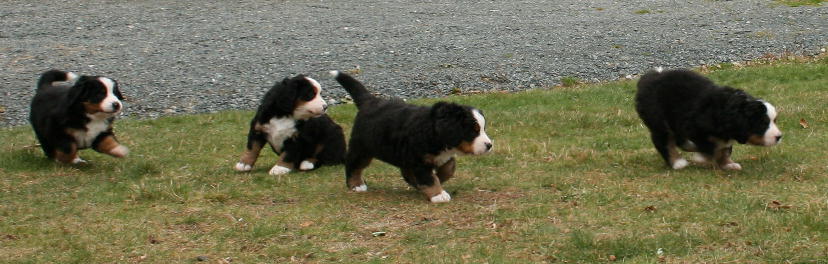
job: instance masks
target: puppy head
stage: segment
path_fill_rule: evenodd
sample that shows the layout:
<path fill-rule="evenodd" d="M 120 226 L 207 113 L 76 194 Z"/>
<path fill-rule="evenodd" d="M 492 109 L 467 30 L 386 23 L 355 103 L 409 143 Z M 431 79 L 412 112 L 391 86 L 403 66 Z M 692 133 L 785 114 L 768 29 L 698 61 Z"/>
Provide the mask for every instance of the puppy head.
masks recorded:
<path fill-rule="evenodd" d="M 782 133 L 776 124 L 777 114 L 776 108 L 769 103 L 761 100 L 757 100 L 755 101 L 749 102 L 745 108 L 745 113 L 748 133 L 745 140 L 747 144 L 762 146 L 772 146 L 777 144 L 781 141 Z M 740 143 L 746 143 L 741 141 L 740 141 Z"/>
<path fill-rule="evenodd" d="M 295 119 L 302 120 L 308 119 L 314 117 L 320 116 L 326 112 L 327 105 L 321 95 L 321 85 L 315 80 L 303 75 L 299 75 L 292 78 L 286 78 L 280 83 L 276 85 L 276 103 L 275 107 L 282 112 L 291 114 Z"/>
<path fill-rule="evenodd" d="M 68 99 L 71 105 L 82 105 L 85 112 L 90 115 L 104 115 L 111 116 L 116 114 L 122 110 L 122 103 L 123 97 L 120 92 L 117 81 L 105 77 L 91 76 L 81 76 L 70 90 L 68 95 Z"/>
<path fill-rule="evenodd" d="M 431 116 L 434 121 L 436 134 L 443 144 L 450 148 L 455 148 L 464 153 L 478 155 L 488 153 L 492 148 L 492 141 L 485 132 L 485 118 L 480 110 L 452 103 L 440 102 L 431 107 Z"/>

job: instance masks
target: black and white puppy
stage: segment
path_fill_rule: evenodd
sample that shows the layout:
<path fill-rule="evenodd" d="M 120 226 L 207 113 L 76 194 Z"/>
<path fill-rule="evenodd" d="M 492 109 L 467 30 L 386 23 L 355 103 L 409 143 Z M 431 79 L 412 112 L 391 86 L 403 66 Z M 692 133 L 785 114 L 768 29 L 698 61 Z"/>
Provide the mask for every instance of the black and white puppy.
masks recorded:
<path fill-rule="evenodd" d="M 117 81 L 109 78 L 97 76 L 79 76 L 73 73 L 56 70 L 51 70 L 42 74 L 37 84 L 36 93 L 31 103 L 30 116 L 30 121 L 43 150 L 47 157 L 63 163 L 81 163 L 86 162 L 78 156 L 78 150 L 88 148 L 116 157 L 125 157 L 129 150 L 116 140 L 112 127 L 115 117 L 122 109 L 122 98 Z"/>
<path fill-rule="evenodd" d="M 453 176 L 455 169 L 455 154 L 472 154 L 477 155 L 487 153 L 492 149 L 492 141 L 485 132 L 485 118 L 480 110 L 467 106 L 445 102 L 439 102 L 430 107 L 407 104 L 398 99 L 387 100 L 375 97 L 359 82 L 347 74 L 336 71 L 330 72 L 353 98 L 358 110 L 354 123 L 345 160 L 346 185 L 352 190 L 359 192 L 368 191 L 362 176 L 363 171 L 375 157 L 399 168 L 405 181 L 425 194 L 433 203 L 448 202 L 452 198 L 441 186 Z"/>
<path fill-rule="evenodd" d="M 687 70 L 662 71 L 659 67 L 656 71 L 650 71 L 640 78 L 635 99 L 637 112 L 650 131 L 653 144 L 668 165 L 674 169 L 682 169 L 689 163 L 678 154 L 677 147 L 690 152 L 696 152 L 694 160 L 698 162 L 714 161 L 717 167 L 726 170 L 741 170 L 741 165 L 730 160 L 733 142 L 762 146 L 773 146 L 780 142 L 782 134 L 776 123 L 777 113 L 776 108 L 768 102 L 754 98 L 742 90 L 729 87 L 721 87 L 697 73 Z"/>
<path fill-rule="evenodd" d="M 315 80 L 301 75 L 290 78 L 286 78 L 272 87 L 265 95 L 250 125 L 246 149 L 235 167 L 236 171 L 250 171 L 258 158 L 260 152 L 265 144 L 270 144 L 273 151 L 280 155 L 279 160 L 268 173 L 275 175 L 286 174 L 296 167 L 304 171 L 313 169 L 323 165 L 341 164 L 344 158 L 345 150 L 345 143 L 344 134 L 341 127 L 325 114 L 327 105 L 322 98 L 320 84 Z"/>

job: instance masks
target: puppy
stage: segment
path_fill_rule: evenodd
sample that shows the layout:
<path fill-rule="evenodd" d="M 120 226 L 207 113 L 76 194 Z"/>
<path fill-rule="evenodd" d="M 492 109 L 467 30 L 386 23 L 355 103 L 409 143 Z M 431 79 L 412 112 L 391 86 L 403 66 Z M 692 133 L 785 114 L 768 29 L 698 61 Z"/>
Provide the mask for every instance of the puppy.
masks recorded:
<path fill-rule="evenodd" d="M 251 170 L 265 144 L 270 144 L 273 151 L 280 155 L 279 160 L 268 173 L 274 175 L 285 174 L 296 168 L 304 171 L 313 169 L 323 165 L 341 164 L 345 153 L 345 143 L 344 134 L 341 127 L 325 114 L 327 106 L 321 96 L 321 87 L 317 81 L 301 75 L 290 78 L 286 78 L 272 87 L 265 95 L 250 125 L 246 149 L 234 169 L 244 172 Z"/>
<path fill-rule="evenodd" d="M 662 72 L 660 68 L 655 71 L 650 71 L 640 78 L 635 98 L 637 112 L 650 131 L 653 144 L 668 166 L 674 169 L 681 169 L 687 166 L 688 162 L 680 156 L 676 148 L 691 152 L 697 152 L 694 159 L 698 162 L 714 161 L 717 167 L 726 170 L 741 170 L 741 165 L 730 160 L 733 142 L 762 146 L 772 146 L 778 144 L 783 136 L 776 123 L 777 115 L 776 108 L 768 102 L 756 99 L 742 90 L 714 85 L 712 81 L 694 72 L 687 70 L 675 70 Z"/>
<path fill-rule="evenodd" d="M 46 156 L 63 163 L 85 163 L 78 155 L 78 150 L 88 148 L 116 157 L 125 157 L 128 153 L 128 149 L 117 141 L 113 132 L 112 126 L 116 116 L 122 109 L 122 98 L 117 81 L 109 78 L 97 76 L 79 76 L 73 73 L 56 70 L 51 70 L 42 74 L 37 84 L 36 93 L 32 101 L 30 111 L 30 121 L 39 142 Z"/>
<path fill-rule="evenodd" d="M 407 104 L 398 99 L 386 100 L 375 97 L 359 82 L 347 74 L 336 71 L 330 72 L 352 97 L 358 109 L 345 159 L 346 184 L 351 190 L 359 192 L 367 191 L 367 187 L 362 177 L 362 172 L 375 157 L 399 168 L 405 181 L 425 194 L 433 203 L 448 202 L 451 198 L 441 185 L 453 176 L 455 169 L 455 154 L 472 154 L 477 155 L 487 153 L 492 149 L 492 141 L 485 132 L 485 118 L 480 110 L 467 106 L 444 102 L 440 102 L 430 107 Z"/>

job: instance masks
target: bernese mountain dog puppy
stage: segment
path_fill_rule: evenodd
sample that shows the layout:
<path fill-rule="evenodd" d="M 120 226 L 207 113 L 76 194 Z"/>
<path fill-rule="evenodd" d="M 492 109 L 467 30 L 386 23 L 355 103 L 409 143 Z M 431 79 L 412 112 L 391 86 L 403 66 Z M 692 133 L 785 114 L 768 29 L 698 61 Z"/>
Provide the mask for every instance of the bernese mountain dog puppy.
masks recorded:
<path fill-rule="evenodd" d="M 726 170 L 741 170 L 741 165 L 730 160 L 733 142 L 762 146 L 773 146 L 780 142 L 782 134 L 776 123 L 777 113 L 776 108 L 768 102 L 754 98 L 742 90 L 716 85 L 710 80 L 697 73 L 687 70 L 679 70 L 663 71 L 659 68 L 642 76 L 637 84 L 638 90 L 635 97 L 637 112 L 650 131 L 653 144 L 668 166 L 674 169 L 683 169 L 689 162 L 680 156 L 677 147 L 689 152 L 696 152 L 693 160 L 702 163 L 712 160 L 716 167 Z"/>
<path fill-rule="evenodd" d="M 407 104 L 398 99 L 385 100 L 374 96 L 359 82 L 347 74 L 336 71 L 330 72 L 352 97 L 358 109 L 352 130 L 347 153 L 345 159 L 346 186 L 355 192 L 366 192 L 367 187 L 362 177 L 363 171 L 375 157 L 399 168 L 405 181 L 422 192 L 433 203 L 449 202 L 451 197 L 441 186 L 454 175 L 455 168 L 455 154 L 472 154 L 477 155 L 487 153 L 492 149 L 492 141 L 485 132 L 485 119 L 481 111 L 472 107 L 446 102 L 439 102 L 430 107 Z"/>
<path fill-rule="evenodd" d="M 328 107 L 321 95 L 321 86 L 317 81 L 300 74 L 292 78 L 286 78 L 272 87 L 265 95 L 255 115 L 250 124 L 246 149 L 239 161 L 235 166 L 235 170 L 245 172 L 251 170 L 265 144 L 269 144 L 274 152 L 279 153 L 279 160 L 268 173 L 272 175 L 285 174 L 296 168 L 303 171 L 311 170 L 324 165 L 342 164 L 345 153 L 345 142 L 343 129 L 324 113 Z"/>
<path fill-rule="evenodd" d="M 51 70 L 42 74 L 36 86 L 36 92 L 31 104 L 30 115 L 30 121 L 39 142 L 46 156 L 63 163 L 86 163 L 78 155 L 78 150 L 88 148 L 116 157 L 125 157 L 128 153 L 128 149 L 117 141 L 113 132 L 112 126 L 116 116 L 123 108 L 122 97 L 117 81 L 109 78 L 97 76 L 79 76 L 73 73 L 56 70 Z"/>

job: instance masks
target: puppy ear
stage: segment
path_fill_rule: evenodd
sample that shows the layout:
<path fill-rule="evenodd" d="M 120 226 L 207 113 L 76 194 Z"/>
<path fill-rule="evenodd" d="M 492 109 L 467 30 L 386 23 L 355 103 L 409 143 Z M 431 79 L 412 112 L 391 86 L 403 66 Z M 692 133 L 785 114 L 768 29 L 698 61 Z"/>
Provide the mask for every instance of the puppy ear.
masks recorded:
<path fill-rule="evenodd" d="M 434 122 L 434 128 L 437 135 L 444 143 L 447 147 L 453 147 L 459 145 L 463 139 L 462 136 L 462 125 L 466 109 L 464 107 L 457 104 L 445 102 L 439 102 L 432 106 L 430 114 Z"/>
<path fill-rule="evenodd" d="M 87 97 L 87 95 L 89 88 L 90 80 L 93 80 L 88 76 L 83 76 L 70 88 L 65 102 L 66 106 L 64 107 L 68 108 L 78 104 L 82 100 Z"/>
<path fill-rule="evenodd" d="M 273 103 L 272 107 L 278 111 L 284 113 L 292 113 L 294 108 L 297 94 L 297 87 L 296 82 L 288 78 L 284 78 L 280 83 L 276 84 L 277 89 L 276 90 L 277 94 L 275 95 L 275 99 Z"/>

